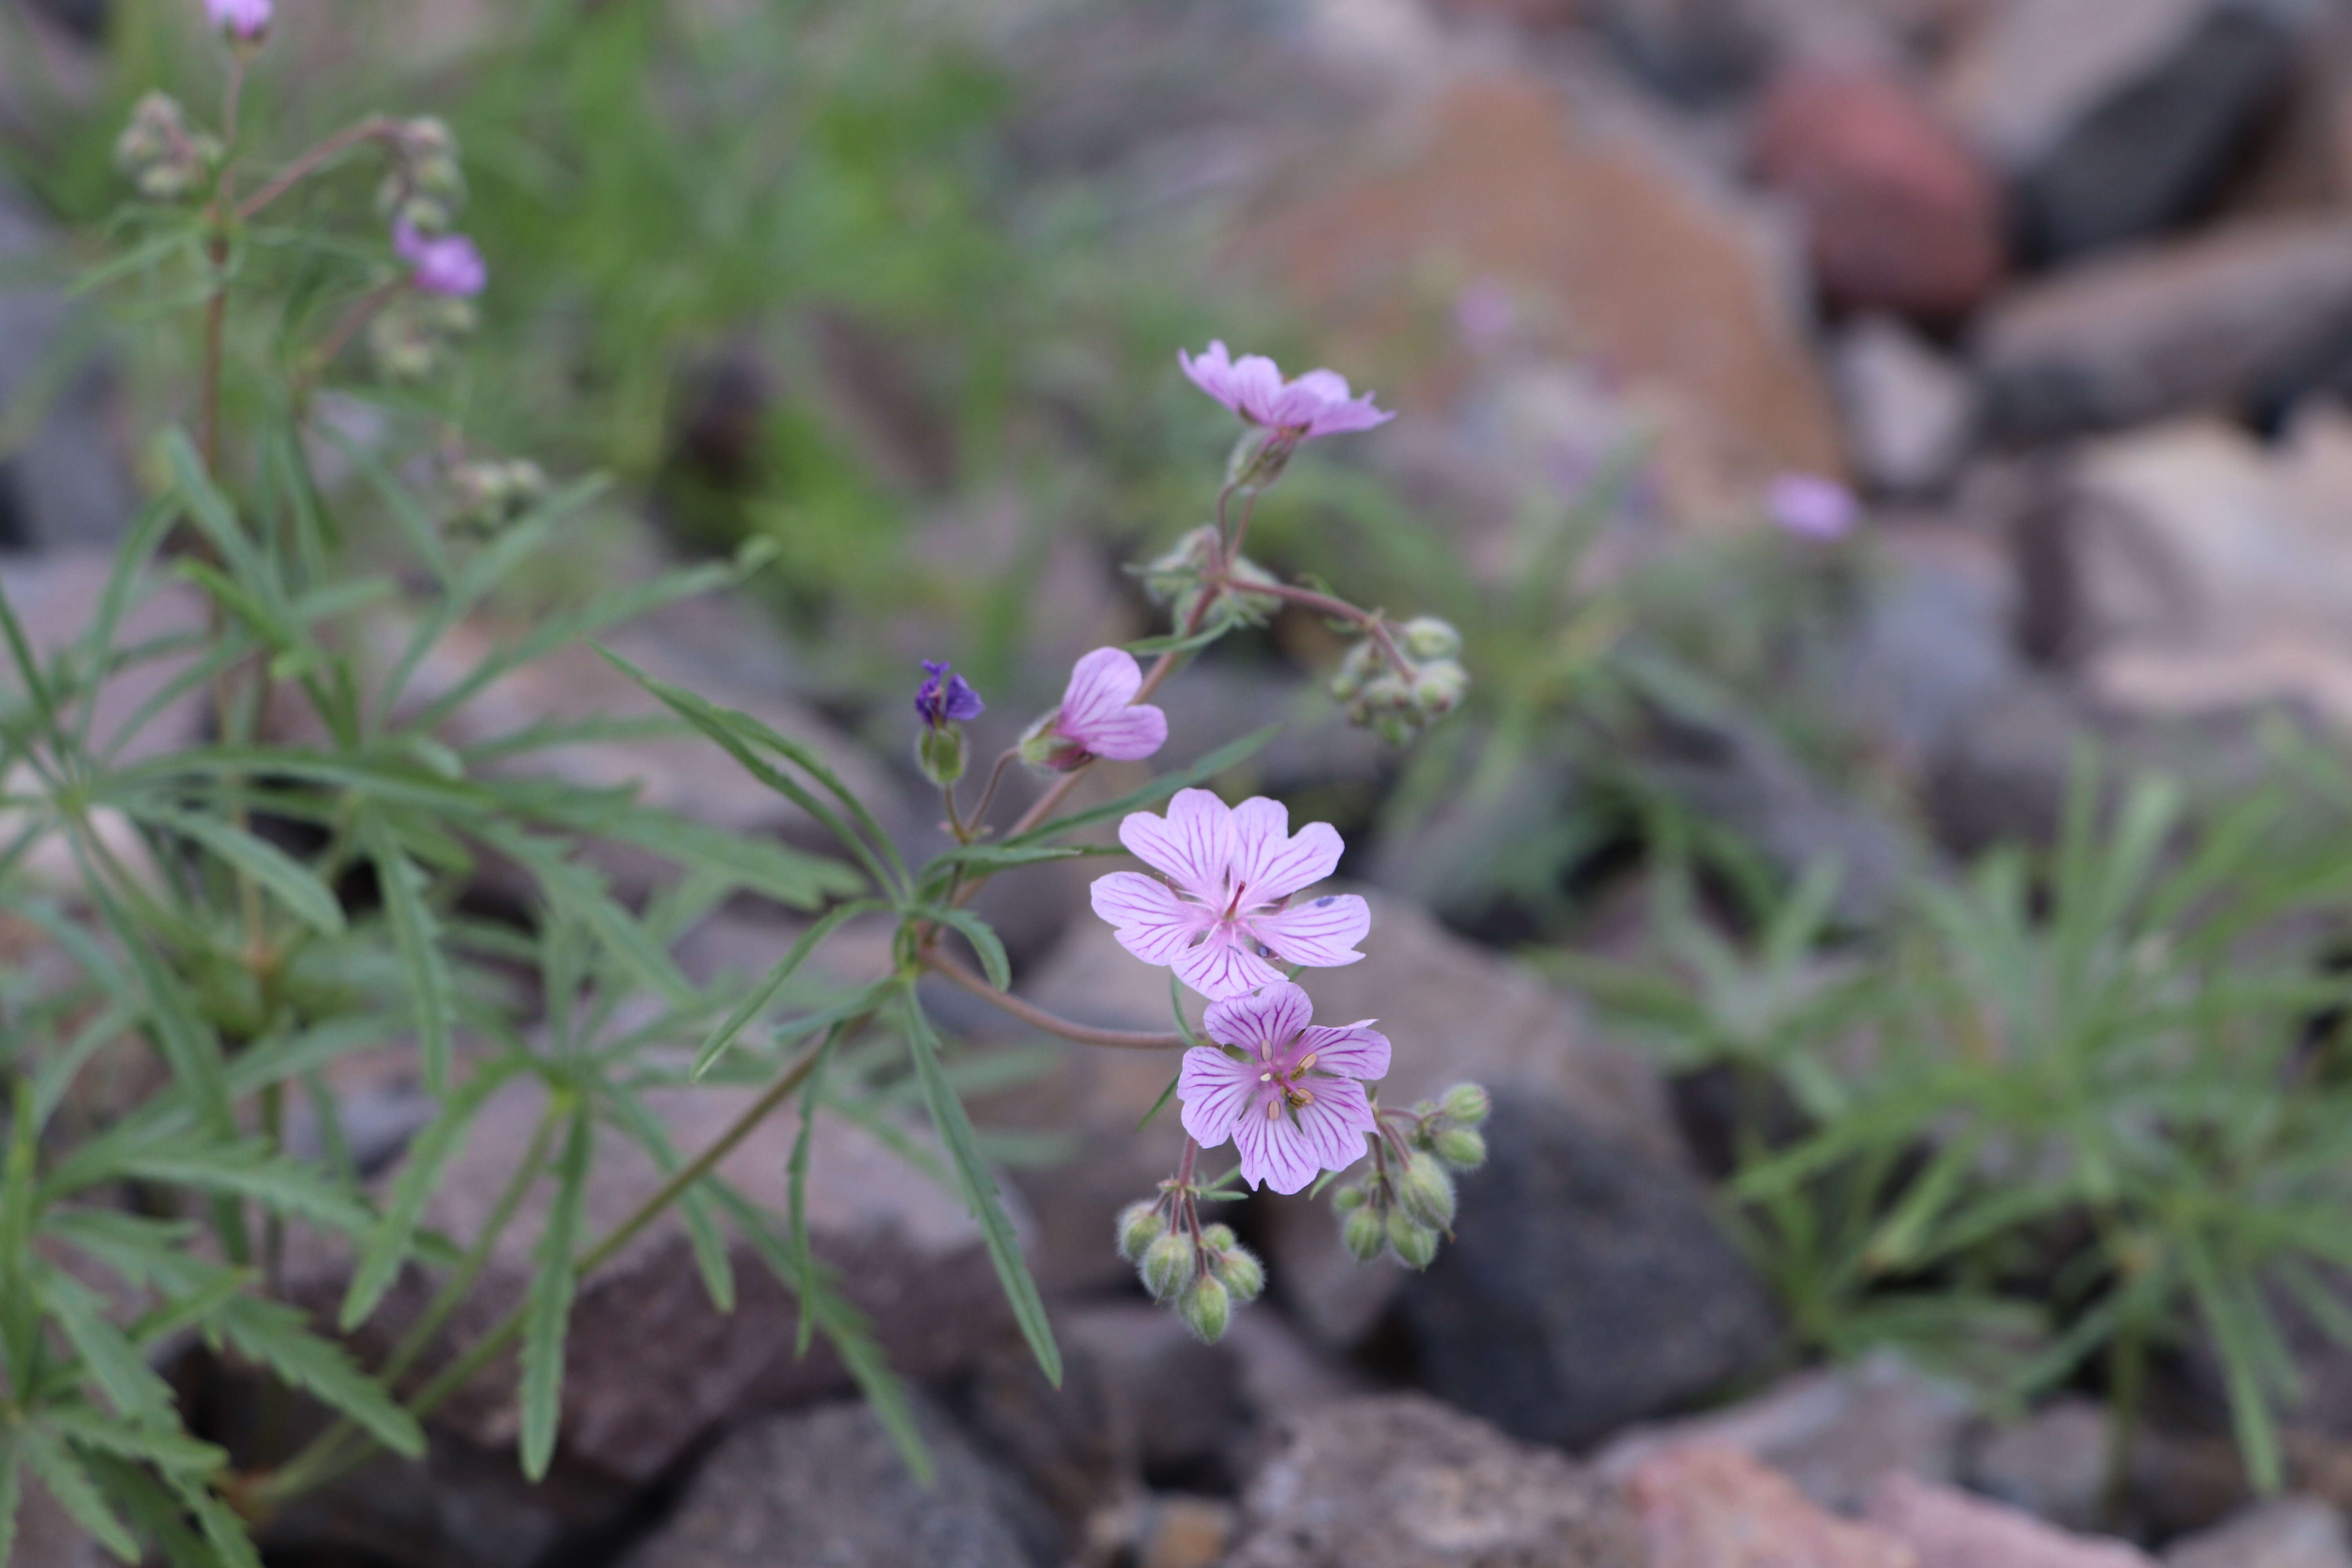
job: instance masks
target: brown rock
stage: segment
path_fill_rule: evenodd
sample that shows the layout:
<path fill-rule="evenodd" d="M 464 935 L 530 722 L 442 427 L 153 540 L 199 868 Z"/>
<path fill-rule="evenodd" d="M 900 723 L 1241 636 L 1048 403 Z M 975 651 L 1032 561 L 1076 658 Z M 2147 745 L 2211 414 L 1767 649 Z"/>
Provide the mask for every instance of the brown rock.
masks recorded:
<path fill-rule="evenodd" d="M 682 1223 L 673 1209 L 582 1284 L 573 1307 L 566 1358 L 562 1444 L 581 1462 L 639 1482 L 659 1473 L 701 1436 L 728 1419 L 844 1390 L 848 1377 L 822 1341 L 804 1361 L 793 1357 L 800 1307 L 746 1241 L 730 1248 L 738 1300 L 729 1314 L 709 1302 Z M 814 1248 L 861 1309 L 900 1373 L 933 1376 L 970 1363 L 1008 1319 L 977 1228 L 962 1204 L 862 1130 L 832 1117 L 815 1130 L 807 1208 Z M 426 1210 L 424 1225 L 470 1245 L 530 1139 L 545 1100 L 535 1082 L 503 1089 L 484 1110 Z M 545 1184 L 500 1238 L 476 1289 L 443 1334 L 444 1346 L 467 1345 L 523 1299 L 544 1210 Z M 585 1235 L 604 1235 L 659 1184 L 661 1174 L 636 1144 L 602 1129 L 583 1207 Z M 720 1176 L 772 1215 L 785 1212 L 796 1121 L 781 1112 L 763 1123 L 719 1165 Z M 503 1447 L 517 1432 L 511 1359 L 493 1366 L 442 1411 L 441 1419 L 480 1447 Z M 646 1096 L 678 1150 L 708 1147 L 756 1091 L 706 1087 Z M 350 1273 L 348 1254 L 314 1239 L 289 1250 L 289 1293 L 325 1317 L 338 1310 Z M 362 1342 L 388 1345 L 422 1310 L 435 1281 L 412 1268 L 362 1331 Z"/>
<path fill-rule="evenodd" d="M 1890 70 L 1857 65 L 1806 62 L 1785 71 L 1769 91 L 1756 127 L 1755 159 L 1763 179 L 1790 196 L 1806 216 L 1815 271 L 1828 295 L 1845 305 L 1929 316 L 1957 316 L 1989 293 L 2004 270 L 1999 194 L 1990 174 L 1915 89 Z"/>
<path fill-rule="evenodd" d="M 1350 128 L 1349 143 L 1309 161 L 1301 180 L 1243 240 L 1245 254 L 1266 258 L 1313 313 L 1333 325 L 1340 356 L 1368 380 L 1383 342 L 1420 340 L 1410 305 L 1431 273 L 1488 279 L 1524 298 L 1556 351 L 1598 361 L 1657 413 L 1659 469 L 1684 516 L 1743 516 L 1761 483 L 1786 469 L 1840 475 L 1845 468 L 1835 419 L 1790 296 L 1732 199 L 1654 146 L 1584 124 L 1544 82 L 1517 74 L 1473 78 L 1449 89 L 1393 138 Z"/>
<path fill-rule="evenodd" d="M 1916 1552 L 1918 1568 L 2154 1568 L 2152 1559 L 2123 1541 L 2073 1534 L 1994 1502 L 1906 1477 L 1895 1477 L 1884 1485 L 1867 1510 L 1870 1521 Z"/>
<path fill-rule="evenodd" d="M 2352 318 L 2352 222 L 2333 215 L 2249 219 L 2198 237 L 2118 252 L 2012 289 L 1990 307 L 1975 336 L 1974 355 L 1986 387 L 1988 422 L 2000 434 L 2023 438 L 2126 425 L 2192 408 L 2247 400 L 2307 356 L 2315 339 Z"/>
<path fill-rule="evenodd" d="M 1811 1503 L 1787 1478 L 1735 1449 L 1691 1446 L 1661 1453 L 1639 1468 L 1627 1484 L 1627 1495 L 1641 1521 L 1651 1568 L 1920 1568 L 1910 1550 L 1876 1530 L 1833 1517 Z"/>
<path fill-rule="evenodd" d="M 1634 1524 L 1607 1489 L 1557 1452 L 1517 1445 L 1485 1425 L 1420 1395 L 1397 1395 L 1343 1402 L 1290 1424 L 1244 1498 L 1244 1536 L 1227 1568 L 1641 1568 L 1643 1560 Z"/>

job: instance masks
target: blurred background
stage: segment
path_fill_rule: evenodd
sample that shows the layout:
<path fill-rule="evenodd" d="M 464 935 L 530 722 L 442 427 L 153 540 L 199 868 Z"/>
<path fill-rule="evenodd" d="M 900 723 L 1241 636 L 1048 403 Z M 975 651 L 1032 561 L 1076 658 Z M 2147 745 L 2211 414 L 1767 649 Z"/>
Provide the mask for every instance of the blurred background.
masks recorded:
<path fill-rule="evenodd" d="M 1269 1253 L 1275 1295 L 1214 1352 L 1146 1310 L 1108 1244 L 1110 1215 L 1169 1168 L 1168 1125 L 1131 1137 L 1163 1074 L 1087 1059 L 1004 1095 L 995 1121 L 1032 1209 L 1044 1275 L 1102 1386 L 1055 1402 L 1025 1383 L 995 1321 L 920 1339 L 953 1427 L 1020 1474 L 1047 1561 L 1286 1563 L 1249 1472 L 1281 1419 L 1367 1389 L 1422 1388 L 1528 1442 L 1589 1452 L 1641 1422 L 1815 1373 L 1750 1446 L 1839 1508 L 1894 1465 L 2153 1542 L 2211 1524 L 2245 1499 L 2226 1377 L 2190 1331 L 2164 1345 L 2162 1427 L 2116 1479 L 2102 1326 L 2074 1336 L 2117 1268 L 2087 1199 L 1996 1258 L 1951 1249 L 1883 1268 L 1719 1184 L 1832 1113 L 1775 1074 L 1781 1037 L 1845 1037 L 1805 1008 L 1857 964 L 1881 990 L 1916 979 L 1880 942 L 1931 889 L 2069 833 L 2089 861 L 2127 776 L 2161 769 L 2195 821 L 2294 778 L 2324 777 L 2262 820 L 2317 826 L 2195 895 L 2254 898 L 2345 838 L 2333 738 L 2352 702 L 2352 5 L 2329 0 L 285 0 L 247 110 L 282 152 L 374 109 L 443 116 L 458 134 L 490 282 L 478 334 L 443 393 L 479 447 L 617 479 L 616 500 L 531 580 L 544 603 L 757 538 L 777 561 L 723 611 L 646 631 L 719 696 L 793 703 L 829 730 L 923 835 L 905 709 L 918 658 L 952 658 L 989 699 L 983 755 L 1055 699 L 1076 654 L 1164 630 L 1128 571 L 1205 519 L 1232 426 L 1175 368 L 1211 338 L 1376 388 L 1394 424 L 1309 448 L 1265 505 L 1252 551 L 1267 567 L 1463 628 L 1471 701 L 1409 751 L 1351 730 L 1321 689 L 1344 645 L 1296 613 L 1220 646 L 1167 694 L 1180 759 L 1276 720 L 1285 735 L 1226 782 L 1339 826 L 1377 910 L 1372 962 L 1333 978 L 1322 1011 L 1386 1017 L 1416 1095 L 1475 1076 L 1496 1090 L 1496 1167 L 1466 1188 L 1461 1245 L 1425 1278 L 1344 1266 L 1325 1214 L 1260 1202 L 1237 1223 Z M 110 149 L 134 100 L 159 86 L 210 116 L 219 61 L 180 0 L 0 0 L 0 582 L 64 627 L 143 493 L 136 433 L 170 416 L 193 345 L 71 292 L 123 196 Z M 289 1525 L 278 1562 L 415 1564 L 611 1561 L 689 1495 L 704 1446 L 625 1463 L 572 1455 L 577 1486 L 534 1498 L 446 1474 L 388 1510 Z M 1088 920 L 1080 877 L 994 910 L 1026 993 L 1075 1016 L 1154 1027 L 1167 1003 Z M 2352 1500 L 2352 1359 L 2316 1331 L 2280 1342 L 2304 1369 L 2296 1487 Z M 1442 1449 L 1413 1405 L 1375 1440 L 1353 1426 L 1287 1452 L 1302 1487 Z M 705 935 L 704 965 L 766 963 L 786 926 L 756 913 Z M 1511 1448 L 1494 1518 L 1569 1485 Z M 2344 967 L 2333 906 L 2296 929 L 2300 973 Z M 1948 921 L 1941 979 L 2012 1003 Z M 647 759 L 651 792 L 688 799 L 709 763 Z M 1594 1556 L 1397 1556 L 1408 1562 L 1616 1563 Z M 551 675 L 527 701 L 594 705 Z M 596 1478 L 629 1479 L 623 1526 Z M 2033 881 L 2021 931 L 2055 907 Z"/>

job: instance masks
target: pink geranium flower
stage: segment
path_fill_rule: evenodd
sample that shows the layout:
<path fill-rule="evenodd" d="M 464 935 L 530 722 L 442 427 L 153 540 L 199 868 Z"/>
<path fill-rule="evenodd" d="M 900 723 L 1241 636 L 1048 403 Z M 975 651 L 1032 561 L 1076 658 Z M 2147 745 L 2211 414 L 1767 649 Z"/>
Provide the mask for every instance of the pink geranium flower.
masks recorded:
<path fill-rule="evenodd" d="M 1115 927 L 1120 944 L 1148 963 L 1170 965 L 1185 985 L 1215 1000 L 1284 979 L 1259 950 L 1288 963 L 1322 967 L 1352 964 L 1364 955 L 1353 949 L 1370 929 L 1370 908 L 1360 895 L 1328 895 L 1297 905 L 1292 896 L 1331 875 L 1345 846 L 1328 823 L 1311 823 L 1292 837 L 1285 805 L 1260 796 L 1232 808 L 1206 789 L 1186 789 L 1175 795 L 1165 817 L 1140 811 L 1124 818 L 1118 835 L 1125 847 L 1168 880 L 1130 871 L 1098 878 L 1090 892 L 1094 910 Z"/>
<path fill-rule="evenodd" d="M 1248 355 L 1233 362 L 1223 341 L 1213 341 L 1197 358 L 1179 350 L 1180 364 L 1189 378 L 1205 393 L 1252 424 L 1266 426 L 1293 440 L 1369 429 L 1389 421 L 1395 414 L 1376 408 L 1370 393 L 1353 397 L 1345 376 L 1320 367 L 1286 383 L 1274 361 L 1263 355 Z"/>
<path fill-rule="evenodd" d="M 1203 1015 L 1204 1032 L 1230 1051 L 1199 1046 L 1185 1052 L 1178 1086 L 1185 1131 L 1203 1147 L 1214 1147 L 1233 1137 L 1244 1179 L 1283 1194 L 1297 1193 L 1325 1170 L 1341 1171 L 1366 1153 L 1365 1137 L 1378 1127 L 1363 1080 L 1382 1079 L 1390 1068 L 1391 1044 L 1365 1020 L 1339 1027 L 1313 1026 L 1311 1003 L 1300 986 L 1276 979 L 1260 991 L 1214 1001 Z"/>
<path fill-rule="evenodd" d="M 1165 742 L 1169 728 L 1165 713 L 1160 707 L 1135 702 L 1144 677 L 1136 659 L 1121 648 L 1103 647 L 1078 659 L 1059 706 L 1033 727 L 1021 744 L 1026 759 L 1058 771 L 1071 771 L 1095 757 L 1129 762 L 1151 757 Z"/>
<path fill-rule="evenodd" d="M 446 296 L 468 297 L 481 293 L 487 284 L 487 265 L 473 240 L 462 235 L 425 236 L 404 219 L 394 225 L 394 251 L 413 268 L 412 282 L 422 291 Z"/>
<path fill-rule="evenodd" d="M 273 0 L 205 0 L 207 17 L 212 26 L 247 41 L 257 37 L 267 31 L 273 19 Z"/>

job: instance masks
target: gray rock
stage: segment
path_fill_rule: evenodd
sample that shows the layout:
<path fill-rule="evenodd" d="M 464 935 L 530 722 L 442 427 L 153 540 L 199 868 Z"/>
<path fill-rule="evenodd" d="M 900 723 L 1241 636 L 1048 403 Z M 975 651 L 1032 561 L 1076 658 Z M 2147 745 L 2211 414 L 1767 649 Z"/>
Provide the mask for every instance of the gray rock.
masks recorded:
<path fill-rule="evenodd" d="M 631 1493 L 575 1465 L 560 1461 L 537 1485 L 524 1479 L 511 1450 L 488 1451 L 436 1431 L 426 1456 L 415 1461 L 383 1454 L 331 1486 L 297 1500 L 271 1519 L 260 1536 L 266 1552 L 286 1559 L 352 1558 L 394 1568 L 512 1568 L 513 1564 L 559 1561 L 554 1552 L 567 1545 L 610 1536 L 635 1500 Z"/>
<path fill-rule="evenodd" d="M 1487 1128 L 1489 1164 L 1463 1179 L 1456 1234 L 1427 1272 L 1408 1280 L 1401 1304 L 1421 1377 L 1434 1393 L 1526 1439 L 1575 1445 L 1632 1422 L 1671 1413 L 1763 1373 L 1780 1348 L 1773 1307 L 1761 1280 L 1720 1230 L 1706 1191 L 1691 1178 L 1590 1127 L 1568 1109 L 1530 1095 L 1502 1094 Z"/>
<path fill-rule="evenodd" d="M 2352 318 L 2352 223 L 2329 214 L 2246 219 L 2191 238 L 2118 252 L 2011 289 L 1989 308 L 1973 337 L 1972 353 L 1985 385 L 1986 423 L 1993 434 L 2021 440 L 2127 425 L 2184 409 L 2242 402 L 2273 388 L 2284 370 L 2306 360 L 2315 338 L 2335 332 Z"/>
<path fill-rule="evenodd" d="M 100 752 L 119 748 L 119 763 L 139 763 L 199 744 L 208 723 L 209 702 L 201 687 L 166 702 L 133 733 L 124 727 L 194 665 L 200 655 L 184 652 L 143 659 L 117 670 L 101 688 L 91 723 L 91 744 Z M 0 564 L 0 588 L 37 655 L 52 658 L 71 647 L 92 625 L 116 562 L 102 549 L 69 549 Z M 197 588 L 153 571 L 142 577 L 116 634 L 117 647 L 128 647 L 200 632 L 206 623 L 205 598 Z M 16 689 L 13 661 L 0 658 L 0 692 Z"/>
<path fill-rule="evenodd" d="M 2173 1543 L 2162 1555 L 2166 1568 L 2352 1568 L 2352 1543 L 2347 1543 L 2345 1517 L 2335 1508 L 2314 1498 L 2294 1497 L 2265 1503 L 2198 1535 Z"/>
<path fill-rule="evenodd" d="M 1036 1517 L 1036 1510 L 936 1413 L 919 1405 L 923 1443 L 938 1473 L 928 1488 L 912 1476 L 869 1407 L 846 1404 L 761 1421 L 733 1432 L 703 1463 L 677 1511 L 625 1559 L 625 1568 L 1050 1568 L 1055 1545 Z"/>
<path fill-rule="evenodd" d="M 1559 1453 L 1519 1446 L 1487 1426 L 1426 1398 L 1402 1394 L 1335 1404 L 1288 1426 L 1244 1499 L 1244 1536 L 1227 1568 L 1640 1568 L 1644 1562 L 1636 1527 L 1609 1489 Z"/>
<path fill-rule="evenodd" d="M 1954 1489 L 1899 1475 L 1889 1479 L 1873 1497 L 1866 1521 L 1916 1554 L 1916 1568 L 2155 1568 L 2154 1560 L 2122 1540 L 2063 1531 L 2025 1513 Z"/>
<path fill-rule="evenodd" d="M 2089 1530 L 2103 1522 L 2110 1424 L 2106 1406 L 2090 1399 L 2067 1397 L 2055 1400 L 2024 1420 L 1991 1429 L 1969 1447 L 1966 1477 L 1969 1488 L 2070 1530 Z"/>
<path fill-rule="evenodd" d="M 1892 1473 L 1906 1473 L 1935 1480 L 1951 1480 L 1958 1472 L 1961 1441 L 1975 1409 L 1975 1400 L 1960 1387 L 1922 1373 L 1892 1352 L 1880 1352 L 1852 1366 L 1801 1373 L 1730 1409 L 1622 1433 L 1594 1461 L 1596 1471 L 1612 1479 L 1627 1479 L 1657 1453 L 1699 1446 L 1736 1448 L 1785 1473 L 1813 1503 L 1840 1513 L 1858 1513 L 1880 1481 Z"/>
<path fill-rule="evenodd" d="M 1788 1478 L 1737 1448 L 1701 1444 L 1664 1449 L 1635 1468 L 1623 1490 L 1641 1521 L 1650 1568 L 1921 1568 L 1912 1552 L 1880 1531 L 1828 1513 L 1805 1497 Z"/>
<path fill-rule="evenodd" d="M 2002 4 L 1979 6 L 1942 78 L 1945 108 L 1963 132 L 2002 168 L 2013 174 L 2031 168 L 2053 151 L 2097 105 L 2118 95 L 2175 52 L 2214 8 L 2214 0 L 2141 0 L 2124 7 L 2105 0 L 2008 0 Z"/>
<path fill-rule="evenodd" d="M 1892 317 L 1874 316 L 1860 321 L 1839 335 L 1832 348 L 1832 374 L 1858 476 L 1867 484 L 1887 493 L 1907 496 L 1934 492 L 1952 478 L 1975 432 L 1978 392 L 1965 371 L 1914 331 Z"/>
<path fill-rule="evenodd" d="M 708 1298 L 682 1222 L 673 1209 L 583 1283 L 573 1306 L 566 1357 L 562 1447 L 580 1462 L 637 1482 L 660 1473 L 711 1428 L 745 1415 L 837 1393 L 851 1384 L 822 1340 L 804 1361 L 793 1355 L 800 1307 L 747 1241 L 730 1247 L 738 1298 L 732 1312 L 719 1312 Z M 897 1371 L 918 1378 L 969 1365 L 1009 1318 L 978 1231 L 964 1205 L 859 1128 L 830 1117 L 814 1132 L 807 1210 L 814 1248 L 864 1313 Z M 516 1084 L 492 1097 L 427 1208 L 424 1224 L 469 1245 L 529 1142 L 544 1102 L 537 1085 Z M 544 1181 L 496 1247 L 472 1296 L 453 1317 L 429 1363 L 470 1342 L 524 1297 L 548 1190 Z M 660 1184 L 660 1172 L 635 1144 L 602 1130 L 583 1208 L 586 1235 L 604 1235 Z M 761 1124 L 719 1165 L 720 1175 L 772 1215 L 785 1213 L 796 1120 L 781 1112 Z M 511 1359 L 496 1363 L 445 1407 L 439 1418 L 468 1441 L 491 1449 L 510 1444 L 518 1428 Z M 688 1153 L 709 1145 L 757 1091 L 704 1086 L 646 1096 L 675 1147 Z M 289 1247 L 289 1294 L 325 1317 L 338 1310 L 350 1272 L 348 1250 L 310 1237 Z M 380 1353 L 420 1312 L 436 1281 L 412 1267 L 359 1335 L 367 1353 Z"/>

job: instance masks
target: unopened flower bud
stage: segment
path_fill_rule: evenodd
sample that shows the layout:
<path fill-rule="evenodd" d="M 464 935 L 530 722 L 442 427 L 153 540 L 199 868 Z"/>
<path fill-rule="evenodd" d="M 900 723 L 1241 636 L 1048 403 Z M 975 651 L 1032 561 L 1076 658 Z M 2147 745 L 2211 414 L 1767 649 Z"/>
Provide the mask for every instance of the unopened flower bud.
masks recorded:
<path fill-rule="evenodd" d="M 1355 698 L 1368 683 L 1378 676 L 1383 665 L 1383 658 L 1377 646 L 1368 637 L 1353 644 L 1330 681 L 1328 689 L 1335 700 L 1346 701 Z"/>
<path fill-rule="evenodd" d="M 1362 1207 L 1368 1195 L 1360 1186 L 1350 1185 L 1340 1189 L 1334 1194 L 1331 1200 L 1333 1208 L 1343 1215 Z"/>
<path fill-rule="evenodd" d="M 1360 1262 L 1369 1263 L 1380 1256 L 1389 1243 L 1387 1220 L 1378 1208 L 1367 1205 L 1346 1214 L 1341 1228 L 1342 1241 L 1348 1251 Z"/>
<path fill-rule="evenodd" d="M 1141 569 L 1140 575 L 1145 591 L 1155 603 L 1171 605 L 1178 626 L 1188 623 L 1208 573 L 1214 567 L 1222 549 L 1217 529 L 1206 524 L 1185 534 L 1173 547 Z"/>
<path fill-rule="evenodd" d="M 1213 1343 L 1221 1339 L 1229 1325 L 1233 1301 L 1227 1288 L 1213 1277 L 1202 1277 L 1194 1281 L 1185 1292 L 1178 1307 L 1179 1315 L 1190 1329 L 1204 1342 Z"/>
<path fill-rule="evenodd" d="M 1453 1181 L 1442 1165 L 1433 1159 L 1414 1159 L 1397 1180 L 1397 1196 L 1402 1210 L 1420 1224 L 1438 1232 L 1450 1228 L 1455 1213 L 1456 1198 Z"/>
<path fill-rule="evenodd" d="M 1413 659 L 1424 661 L 1453 658 L 1459 654 L 1462 645 L 1460 635 L 1449 623 L 1436 617 L 1420 616 L 1405 623 L 1402 629 L 1401 642 L 1405 653 Z"/>
<path fill-rule="evenodd" d="M 1462 1126 L 1475 1127 L 1487 1119 L 1492 1108 L 1491 1097 L 1482 1086 L 1471 1081 L 1454 1085 L 1443 1092 L 1439 1102 L 1443 1114 L 1451 1121 Z"/>
<path fill-rule="evenodd" d="M 1281 609 L 1281 600 L 1272 594 L 1249 592 L 1255 585 L 1280 587 L 1280 579 L 1246 558 L 1235 558 L 1225 575 L 1233 585 L 1225 592 L 1223 612 L 1234 617 L 1258 623 L 1270 618 Z"/>
<path fill-rule="evenodd" d="M 1203 1227 L 1201 1233 L 1201 1243 L 1204 1249 L 1213 1253 L 1236 1247 L 1238 1239 L 1236 1234 L 1230 1226 L 1216 1222 Z"/>
<path fill-rule="evenodd" d="M 1189 1237 L 1171 1231 L 1151 1243 L 1145 1251 L 1140 1265 L 1141 1278 L 1155 1300 L 1165 1301 L 1178 1295 L 1194 1278 L 1196 1264 L 1193 1241 Z"/>
<path fill-rule="evenodd" d="M 1262 1293 L 1265 1281 L 1265 1268 L 1259 1259 L 1245 1248 L 1234 1245 L 1215 1254 L 1212 1272 L 1230 1293 L 1234 1303 L 1247 1303 Z"/>
<path fill-rule="evenodd" d="M 950 723 L 935 728 L 926 728 L 918 734 L 916 751 L 919 768 L 932 784 L 943 787 L 959 780 L 965 773 L 968 763 L 968 746 L 963 731 L 959 725 Z"/>
<path fill-rule="evenodd" d="M 1434 1134 L 1432 1146 L 1435 1157 L 1454 1169 L 1462 1171 L 1475 1170 L 1484 1164 L 1487 1157 L 1486 1142 L 1483 1135 L 1475 1130 L 1466 1128 L 1444 1128 Z"/>
<path fill-rule="evenodd" d="M 1435 1230 L 1419 1224 L 1401 1208 L 1391 1212 L 1387 1224 L 1387 1241 L 1405 1265 L 1417 1269 L 1425 1268 L 1434 1258 L 1438 1246 L 1438 1235 Z"/>
<path fill-rule="evenodd" d="M 1117 1227 L 1118 1251 L 1129 1263 L 1139 1263 L 1151 1245 L 1167 1233 L 1167 1223 L 1157 1203 L 1144 1199 L 1129 1205 L 1119 1214 Z"/>
<path fill-rule="evenodd" d="M 450 471 L 449 482 L 453 502 L 449 526 L 459 532 L 492 534 L 517 520 L 546 495 L 547 478 L 538 465 L 524 458 L 508 461 L 480 460 L 461 463 Z"/>
<path fill-rule="evenodd" d="M 1449 713 L 1458 706 L 1468 687 L 1466 673 L 1456 661 L 1444 659 L 1421 667 L 1412 682 L 1411 700 L 1414 712 L 1424 718 L 1434 718 Z"/>
<path fill-rule="evenodd" d="M 138 100 L 114 147 L 115 166 L 147 201 L 175 202 L 194 195 L 208 179 L 224 153 L 218 139 L 190 128 L 181 106 L 166 93 L 150 92 Z"/>

